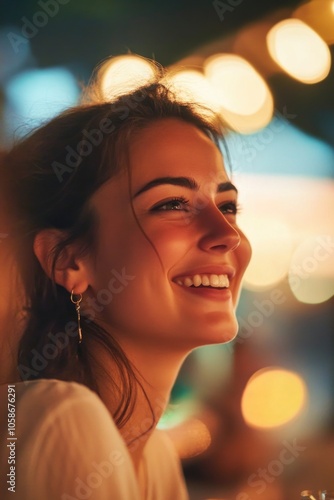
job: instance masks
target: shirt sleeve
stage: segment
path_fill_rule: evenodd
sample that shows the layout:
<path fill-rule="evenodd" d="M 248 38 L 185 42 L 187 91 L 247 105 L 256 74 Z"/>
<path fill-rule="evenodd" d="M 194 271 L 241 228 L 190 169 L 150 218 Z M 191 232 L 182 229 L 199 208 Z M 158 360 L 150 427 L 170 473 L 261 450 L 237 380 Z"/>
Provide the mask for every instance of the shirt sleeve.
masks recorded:
<path fill-rule="evenodd" d="M 98 500 L 139 500 L 138 491 L 134 471 L 128 451 L 109 413 L 96 394 L 85 387 L 78 384 L 55 381 L 50 381 L 46 385 L 27 392 L 20 400 L 19 417 L 17 486 L 20 500 L 77 500 L 81 499 Z"/>

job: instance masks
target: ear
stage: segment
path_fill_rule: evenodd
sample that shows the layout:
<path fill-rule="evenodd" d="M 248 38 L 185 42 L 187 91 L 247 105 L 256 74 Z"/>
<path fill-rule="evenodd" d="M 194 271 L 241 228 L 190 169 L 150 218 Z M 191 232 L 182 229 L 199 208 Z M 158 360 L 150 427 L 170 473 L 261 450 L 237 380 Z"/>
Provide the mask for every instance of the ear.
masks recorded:
<path fill-rule="evenodd" d="M 83 259 L 79 252 L 80 248 L 78 243 L 73 243 L 65 247 L 60 254 L 55 265 L 55 282 L 65 288 L 70 293 L 73 289 L 76 294 L 84 293 L 89 286 L 88 277 L 87 260 Z M 56 229 L 47 229 L 38 233 L 34 240 L 34 252 L 43 269 L 47 276 L 51 278 L 52 274 L 52 265 L 55 246 L 66 238 L 66 233 Z"/>

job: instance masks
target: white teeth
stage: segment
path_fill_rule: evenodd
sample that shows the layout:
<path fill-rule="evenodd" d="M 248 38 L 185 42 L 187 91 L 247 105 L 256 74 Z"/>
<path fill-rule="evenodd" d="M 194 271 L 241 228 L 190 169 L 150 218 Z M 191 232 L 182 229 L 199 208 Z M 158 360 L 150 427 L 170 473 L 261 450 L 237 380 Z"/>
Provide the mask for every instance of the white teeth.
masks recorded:
<path fill-rule="evenodd" d="M 184 278 L 178 278 L 176 282 L 180 285 L 183 285 L 187 287 L 196 286 L 194 287 L 199 287 L 200 285 L 208 287 L 209 286 L 215 288 L 229 288 L 229 280 L 227 275 L 223 274 L 218 275 L 214 274 L 207 275 L 205 274 L 201 275 L 197 274 L 193 276 L 188 276 Z"/>
<path fill-rule="evenodd" d="M 210 285 L 213 287 L 218 287 L 219 285 L 219 279 L 218 275 L 210 275 L 209 280 L 210 278 Z"/>
<path fill-rule="evenodd" d="M 201 276 L 197 274 L 193 278 L 193 283 L 195 287 L 197 287 L 201 285 L 202 281 Z"/>
<path fill-rule="evenodd" d="M 203 275 L 202 278 L 202 282 L 203 286 L 209 286 L 210 284 L 210 280 L 208 276 L 207 275 Z"/>
<path fill-rule="evenodd" d="M 190 277 L 186 277 L 184 280 L 184 285 L 188 287 L 189 287 L 193 285 L 193 281 L 192 280 Z"/>

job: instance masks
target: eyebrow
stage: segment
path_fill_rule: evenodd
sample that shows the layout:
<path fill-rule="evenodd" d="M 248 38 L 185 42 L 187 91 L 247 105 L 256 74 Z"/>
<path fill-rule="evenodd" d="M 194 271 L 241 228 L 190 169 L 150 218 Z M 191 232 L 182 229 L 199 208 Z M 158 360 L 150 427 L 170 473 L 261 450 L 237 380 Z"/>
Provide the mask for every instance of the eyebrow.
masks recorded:
<path fill-rule="evenodd" d="M 185 177 L 160 177 L 150 181 L 142 187 L 134 194 L 134 198 L 147 191 L 157 186 L 164 185 L 172 185 L 184 187 L 193 191 L 198 191 L 200 188 L 197 182 L 193 178 Z M 229 181 L 221 183 L 217 184 L 217 193 L 233 190 L 238 194 L 237 188 Z"/>

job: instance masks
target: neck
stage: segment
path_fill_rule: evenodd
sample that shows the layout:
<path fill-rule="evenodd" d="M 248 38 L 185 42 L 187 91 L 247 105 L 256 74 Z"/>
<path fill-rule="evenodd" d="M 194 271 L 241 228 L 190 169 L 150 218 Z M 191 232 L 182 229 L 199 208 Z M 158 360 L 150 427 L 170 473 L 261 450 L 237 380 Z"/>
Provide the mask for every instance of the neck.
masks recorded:
<path fill-rule="evenodd" d="M 182 363 L 188 353 L 181 352 L 177 353 L 160 349 L 156 346 L 150 348 L 146 347 L 140 349 L 136 346 L 122 344 L 122 348 L 133 368 L 137 380 L 134 389 L 134 405 L 130 417 L 122 427 L 120 431 L 131 455 L 135 469 L 138 473 L 139 466 L 147 440 L 155 428 L 167 405 L 170 397 L 170 393 Z M 92 352 L 95 359 L 99 359 L 99 363 L 104 367 L 104 372 L 97 371 L 97 381 L 102 400 L 113 416 L 119 403 L 115 395 L 114 385 L 107 380 L 118 381 L 117 387 L 121 387 L 120 379 L 114 362 L 109 355 L 101 346 L 95 345 Z"/>

